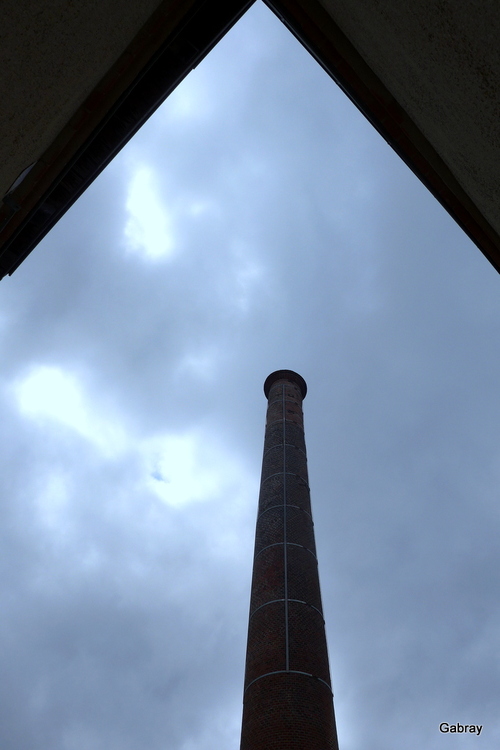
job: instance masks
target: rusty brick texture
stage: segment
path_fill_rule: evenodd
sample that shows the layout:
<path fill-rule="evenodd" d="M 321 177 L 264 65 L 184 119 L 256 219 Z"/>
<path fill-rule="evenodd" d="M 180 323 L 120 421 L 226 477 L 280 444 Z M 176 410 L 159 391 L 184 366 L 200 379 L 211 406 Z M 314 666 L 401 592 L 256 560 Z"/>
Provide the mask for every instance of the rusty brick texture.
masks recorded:
<path fill-rule="evenodd" d="M 244 692 L 241 750 L 339 750 L 335 722 L 310 499 L 303 422 L 302 402 L 307 390 L 304 379 L 292 371 L 282 370 L 271 374 L 263 385 L 268 403 L 253 569 Z"/>

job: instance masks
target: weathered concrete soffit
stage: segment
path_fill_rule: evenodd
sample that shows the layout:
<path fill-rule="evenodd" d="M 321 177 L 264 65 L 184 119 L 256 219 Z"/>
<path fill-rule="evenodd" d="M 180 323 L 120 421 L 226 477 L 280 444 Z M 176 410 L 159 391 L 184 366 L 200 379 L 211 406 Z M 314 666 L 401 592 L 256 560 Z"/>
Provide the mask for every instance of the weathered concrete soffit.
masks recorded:
<path fill-rule="evenodd" d="M 264 0 L 340 86 L 495 266 L 500 271 L 500 48 L 500 9 L 495 0 L 414 1 L 409 4 L 396 0 Z M 53 71 L 67 62 L 57 58 L 61 28 L 50 24 L 50 12 L 55 0 L 30 0 L 30 13 L 25 0 L 11 1 L 4 14 L 21 19 L 20 40 L 14 23 L 3 24 L 1 50 L 8 59 L 0 76 L 4 121 L 0 133 L 0 167 L 0 277 L 11 274 L 182 79 L 203 58 L 255 0 L 126 0 L 102 0 L 99 7 L 107 41 L 129 13 L 128 31 L 116 37 L 110 63 L 94 69 L 95 83 L 75 65 L 75 74 L 83 82 L 72 96 L 73 108 L 62 111 L 56 98 L 49 107 L 45 86 L 34 88 L 29 70 Z M 74 42 L 86 51 L 97 5 L 86 11 L 86 0 L 77 5 L 81 18 L 74 27 Z M 50 114 L 50 123 L 42 119 L 33 127 L 33 113 L 28 112 L 30 99 Z M 46 19 L 42 44 L 29 44 L 42 17 Z M 88 64 L 86 54 L 80 53 L 82 67 Z M 69 3 L 65 11 L 75 13 L 76 6 Z M 53 89 L 60 83 L 49 79 Z M 25 137 L 29 120 L 30 138 Z"/>

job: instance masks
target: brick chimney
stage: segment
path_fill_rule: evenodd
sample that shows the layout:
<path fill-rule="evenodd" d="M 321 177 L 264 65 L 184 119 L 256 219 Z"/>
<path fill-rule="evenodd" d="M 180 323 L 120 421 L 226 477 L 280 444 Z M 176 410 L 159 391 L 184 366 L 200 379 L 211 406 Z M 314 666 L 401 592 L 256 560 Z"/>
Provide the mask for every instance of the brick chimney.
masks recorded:
<path fill-rule="evenodd" d="M 263 385 L 268 405 L 254 557 L 244 692 L 241 750 L 338 750 L 336 729 L 310 501 L 303 423 L 302 401 L 308 391 L 304 379 L 292 370 L 280 370 L 270 374 Z"/>

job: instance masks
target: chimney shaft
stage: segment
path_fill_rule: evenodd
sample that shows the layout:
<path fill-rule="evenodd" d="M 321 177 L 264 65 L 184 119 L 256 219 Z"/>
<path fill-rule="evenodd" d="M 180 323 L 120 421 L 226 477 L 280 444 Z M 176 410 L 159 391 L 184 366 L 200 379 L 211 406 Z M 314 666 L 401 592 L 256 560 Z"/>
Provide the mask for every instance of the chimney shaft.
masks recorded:
<path fill-rule="evenodd" d="M 321 600 L 310 498 L 303 424 L 302 402 L 308 388 L 300 375 L 288 370 L 279 370 L 265 380 L 264 389 L 268 404 L 253 570 L 244 692 L 241 750 L 338 750 L 325 632 Z"/>

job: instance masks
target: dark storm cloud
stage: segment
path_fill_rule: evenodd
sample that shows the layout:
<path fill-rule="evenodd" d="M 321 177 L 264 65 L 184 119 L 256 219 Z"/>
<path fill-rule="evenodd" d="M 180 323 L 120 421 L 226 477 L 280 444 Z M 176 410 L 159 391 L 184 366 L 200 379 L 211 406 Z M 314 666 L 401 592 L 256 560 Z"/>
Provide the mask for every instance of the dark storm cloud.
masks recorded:
<path fill-rule="evenodd" d="M 2 310 L 2 560 L 4 716 L 0 724 L 0 745 L 9 749 L 95 750 L 121 748 L 226 749 L 238 747 L 252 541 L 265 405 L 261 383 L 271 370 L 292 366 L 309 381 L 305 412 L 311 486 L 340 738 L 342 750 L 441 747 L 440 721 L 484 724 L 482 738 L 457 737 L 458 748 L 482 741 L 492 747 L 499 731 L 495 699 L 498 695 L 498 499 L 498 277 L 486 261 L 301 47 L 263 6 L 257 4 L 198 68 L 0 290 Z M 75 376 L 92 419 L 90 432 L 20 412 L 15 387 L 40 366 L 58 368 Z M 150 175 L 174 246 L 164 257 L 148 258 L 127 238 L 132 180 L 142 168 Z M 178 461 L 171 438 L 196 451 L 193 475 L 214 472 L 214 486 L 205 499 L 176 505 L 161 498 Z M 174 450 L 174 466 L 161 466 L 161 451 Z"/>

